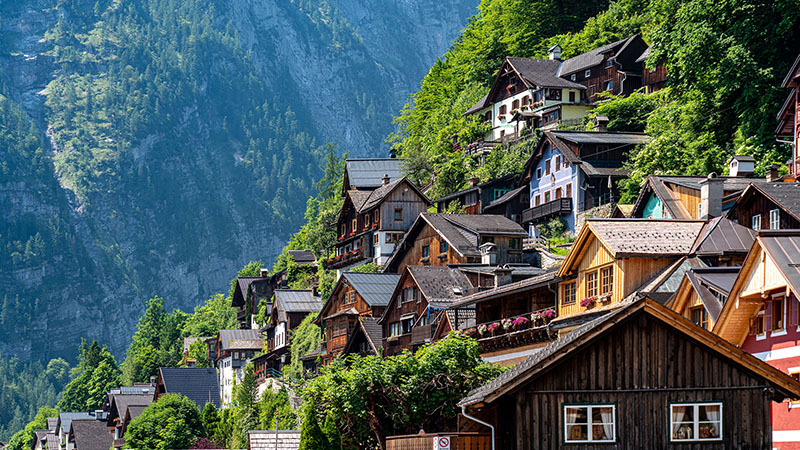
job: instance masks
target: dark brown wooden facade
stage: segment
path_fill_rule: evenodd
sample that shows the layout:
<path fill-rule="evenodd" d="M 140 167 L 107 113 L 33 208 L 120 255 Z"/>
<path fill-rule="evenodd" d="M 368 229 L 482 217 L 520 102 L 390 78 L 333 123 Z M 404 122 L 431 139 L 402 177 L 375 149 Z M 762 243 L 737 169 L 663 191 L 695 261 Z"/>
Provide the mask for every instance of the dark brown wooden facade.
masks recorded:
<path fill-rule="evenodd" d="M 437 212 L 442 213 L 457 202 L 464 208 L 465 214 L 481 214 L 488 205 L 510 191 L 514 188 L 515 181 L 513 176 L 507 176 L 502 178 L 479 184 L 477 178 L 470 179 L 470 187 L 444 197 L 438 199 L 434 201 L 437 208 Z"/>
<path fill-rule="evenodd" d="M 800 198 L 800 184 L 795 182 L 774 182 L 755 185 L 750 185 L 742 194 L 731 209 L 727 212 L 727 217 L 743 226 L 758 230 L 781 229 L 800 229 L 800 221 L 793 211 L 782 204 L 780 200 L 787 199 L 795 204 L 799 202 L 795 199 Z M 778 214 L 778 228 L 775 227 L 774 214 Z"/>
<path fill-rule="evenodd" d="M 420 338 L 424 335 L 423 331 L 427 331 L 429 339 L 432 335 L 432 327 L 429 318 L 428 309 L 429 305 L 419 286 L 408 270 L 404 270 L 391 301 L 381 319 L 384 339 L 383 345 L 385 357 L 400 354 L 404 350 L 414 350 L 425 342 Z M 417 340 L 414 339 L 413 332 L 417 326 Z M 399 335 L 393 327 L 400 327 Z"/>
<path fill-rule="evenodd" d="M 608 316 L 614 320 L 599 319 L 600 323 L 555 354 L 545 349 L 545 356 L 530 358 L 535 364 L 524 363 L 512 371 L 508 384 L 494 385 L 489 393 L 463 400 L 469 402 L 483 400 L 482 417 L 494 418 L 497 428 L 497 448 L 516 450 L 571 448 L 649 449 L 690 448 L 727 449 L 771 449 L 770 403 L 792 396 L 800 384 L 708 332 L 700 329 L 652 300 Z M 688 432 L 672 423 L 671 405 L 709 403 L 721 405 L 721 423 L 717 421 L 720 439 L 677 443 L 676 439 Z M 566 406 L 613 407 L 613 429 L 600 427 L 590 432 L 603 436 L 604 431 L 612 435 L 607 443 L 568 443 L 568 439 L 587 435 L 584 427 L 567 424 Z M 701 428 L 706 437 L 714 432 Z"/>
<path fill-rule="evenodd" d="M 647 67 L 643 67 L 643 86 L 645 90 L 645 93 L 652 93 L 662 89 L 666 86 L 667 78 L 667 70 L 665 65 L 663 62 L 658 64 L 651 70 Z"/>

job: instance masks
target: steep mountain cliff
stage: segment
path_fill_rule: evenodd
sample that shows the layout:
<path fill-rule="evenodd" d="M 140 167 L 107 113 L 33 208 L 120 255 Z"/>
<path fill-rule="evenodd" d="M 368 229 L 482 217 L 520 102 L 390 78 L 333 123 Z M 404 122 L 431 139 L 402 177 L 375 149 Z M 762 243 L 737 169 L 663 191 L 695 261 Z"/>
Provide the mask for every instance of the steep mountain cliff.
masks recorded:
<path fill-rule="evenodd" d="M 0 235 L 0 352 L 34 360 L 72 354 L 81 336 L 100 339 L 118 353 L 125 347 L 146 299 L 158 293 L 173 307 L 187 309 L 224 287 L 232 273 L 251 259 L 271 260 L 301 220 L 306 198 L 312 194 L 326 140 L 339 146 L 336 151 L 361 156 L 385 154 L 384 138 L 392 128 L 391 118 L 474 11 L 476 1 L 440 0 L 141 0 L 127 1 L 35 0 L 0 4 Z"/>

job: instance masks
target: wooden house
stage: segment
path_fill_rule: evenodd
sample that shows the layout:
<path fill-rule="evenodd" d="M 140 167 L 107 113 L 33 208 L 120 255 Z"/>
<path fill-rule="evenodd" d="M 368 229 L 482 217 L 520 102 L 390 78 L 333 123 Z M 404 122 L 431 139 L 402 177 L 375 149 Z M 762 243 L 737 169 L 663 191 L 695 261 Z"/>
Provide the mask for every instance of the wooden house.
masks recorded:
<path fill-rule="evenodd" d="M 638 145 L 648 142 L 649 137 L 642 133 L 605 131 L 605 118 L 600 118 L 595 131 L 546 131 L 525 166 L 519 184 L 529 186 L 530 207 L 522 211 L 522 224 L 535 225 L 557 218 L 563 219 L 569 232 L 575 232 L 579 216 L 587 210 L 617 201 L 619 197 L 616 181 L 627 176 L 628 172 L 623 166 L 626 153 Z"/>
<path fill-rule="evenodd" d="M 395 158 L 363 158 L 359 159 L 346 159 L 343 177 L 342 197 L 346 196 L 348 191 L 354 190 L 365 191 L 372 191 L 382 186 L 384 177 L 388 177 L 392 180 L 396 180 L 402 178 L 402 166 L 403 160 Z"/>
<path fill-rule="evenodd" d="M 777 181 L 766 183 L 755 183 L 748 186 L 736 199 L 735 203 L 727 213 L 727 217 L 754 230 L 800 229 L 800 182 L 785 182 Z"/>
<path fill-rule="evenodd" d="M 159 368 L 159 373 L 156 382 L 154 398 L 154 402 L 166 394 L 177 393 L 183 395 L 193 402 L 202 410 L 208 402 L 218 408 L 222 406 L 216 368 Z"/>
<path fill-rule="evenodd" d="M 743 350 L 764 361 L 796 379 L 800 379 L 800 302 L 800 230 L 764 231 L 757 232 L 756 240 L 737 277 L 712 331 L 723 339 L 737 345 Z M 773 448 L 788 449 L 800 448 L 800 402 L 773 403 L 771 415 L 773 422 Z"/>
<path fill-rule="evenodd" d="M 233 386 L 242 382 L 244 375 L 244 367 L 254 356 L 265 349 L 265 340 L 257 329 L 236 329 L 234 330 L 219 330 L 218 335 L 207 341 L 213 349 L 209 349 L 209 359 L 218 372 L 219 376 L 220 397 L 224 406 L 233 400 Z"/>
<path fill-rule="evenodd" d="M 106 450 L 112 447 L 113 437 L 108 431 L 105 421 L 95 420 L 72 420 L 67 443 L 67 448 L 75 450 Z"/>
<path fill-rule="evenodd" d="M 400 278 L 399 274 L 385 273 L 367 273 L 345 272 L 336 283 L 331 294 L 321 309 L 319 315 L 313 320 L 323 331 L 323 345 L 321 355 L 323 364 L 327 364 L 335 358 L 343 353 L 348 344 L 361 324 L 360 317 L 370 317 L 376 320 L 382 316 L 390 300 Z"/>
<path fill-rule="evenodd" d="M 665 62 L 663 60 L 655 64 L 652 69 L 647 66 L 647 60 L 651 53 L 651 49 L 649 46 L 637 59 L 635 62 L 642 65 L 642 86 L 647 94 L 653 93 L 666 87 L 667 79 L 667 70 Z"/>
<path fill-rule="evenodd" d="M 778 138 L 792 144 L 792 154 L 788 164 L 790 176 L 796 179 L 800 176 L 800 55 L 798 55 L 780 86 L 786 89 L 791 89 L 777 116 L 779 123 L 776 133 Z"/>
<path fill-rule="evenodd" d="M 690 253 L 699 234 L 705 225 L 705 221 L 687 220 L 608 219 L 588 219 L 572 246 L 558 272 L 561 281 L 559 287 L 558 319 L 554 322 L 564 327 L 573 326 L 608 310 L 619 307 L 620 303 L 636 292 L 654 290 L 642 287 L 662 275 L 667 275 L 679 268 Z"/>
<path fill-rule="evenodd" d="M 764 178 L 757 179 L 752 176 L 753 163 L 752 158 L 736 156 L 730 160 L 730 165 L 747 166 L 748 171 L 730 170 L 732 176 L 720 177 L 712 174 L 706 177 L 700 176 L 663 176 L 649 175 L 632 209 L 631 218 L 651 218 L 698 219 L 721 216 L 734 205 L 740 193 L 746 189 L 750 184 L 767 182 Z"/>
<path fill-rule="evenodd" d="M 471 177 L 469 181 L 470 186 L 466 188 L 446 196 L 433 200 L 436 206 L 437 212 L 444 213 L 457 204 L 463 207 L 465 214 L 482 214 L 486 206 L 505 195 L 515 187 L 515 180 L 513 176 L 508 176 L 482 183 L 478 183 L 478 177 Z"/>
<path fill-rule="evenodd" d="M 502 216 L 490 215 L 467 215 L 455 214 L 421 213 L 400 242 L 384 267 L 384 271 L 389 272 L 401 273 L 407 265 L 445 266 L 453 264 L 473 264 L 498 265 L 522 262 L 522 239 L 528 235 L 520 225 Z"/>
<path fill-rule="evenodd" d="M 665 305 L 671 309 L 697 325 L 707 330 L 711 330 L 717 321 L 722 308 L 728 297 L 740 269 L 739 265 L 726 267 L 693 267 L 686 271 L 680 286 L 675 294 Z"/>
<path fill-rule="evenodd" d="M 522 185 L 504 194 L 500 197 L 492 201 L 483 208 L 483 213 L 486 214 L 503 216 L 515 222 L 522 223 L 522 212 L 530 206 L 529 189 L 529 185 Z"/>
<path fill-rule="evenodd" d="M 111 399 L 108 407 L 103 410 L 107 412 L 106 421 L 106 426 L 113 430 L 113 448 L 120 449 L 124 446 L 124 435 L 131 420 L 139 416 L 144 409 L 153 402 L 155 388 L 148 388 L 142 389 L 137 393 L 128 393 L 130 392 L 108 395 Z"/>
<path fill-rule="evenodd" d="M 284 365 L 289 362 L 289 332 L 294 329 L 310 314 L 317 314 L 322 306 L 321 298 L 312 290 L 277 290 L 274 294 L 274 301 L 268 325 L 262 331 L 266 336 L 265 354 L 254 359 L 253 363 L 257 373 L 257 378 L 262 379 L 269 373 L 274 375 L 281 373 Z"/>
<path fill-rule="evenodd" d="M 698 259 L 700 265 L 709 267 L 732 266 L 740 266 L 750 249 L 755 237 L 754 231 L 724 217 L 718 217 L 707 221 L 701 230 L 690 252 L 691 256 Z"/>
<path fill-rule="evenodd" d="M 485 153 L 499 143 L 525 134 L 532 129 L 541 128 L 553 128 L 565 120 L 578 121 L 588 112 L 590 106 L 586 101 L 585 87 L 581 84 L 559 77 L 558 72 L 562 64 L 560 59 L 561 51 L 560 47 L 556 46 L 551 49 L 550 59 L 536 59 L 513 57 L 506 57 L 499 69 L 488 93 L 467 111 L 464 115 L 478 115 L 493 127 L 484 137 L 483 142 L 467 143 L 466 150 L 470 153 Z"/>
<path fill-rule="evenodd" d="M 393 181 L 386 177 L 383 181 L 383 185 L 371 191 L 348 190 L 337 220 L 338 237 L 335 246 L 335 256 L 327 262 L 328 267 L 336 269 L 338 275 L 350 268 L 372 261 L 379 265 L 383 265 L 392 253 L 396 244 L 412 224 L 419 214 L 425 211 L 432 204 L 420 190 L 404 177 Z"/>
<path fill-rule="evenodd" d="M 558 282 L 555 269 L 540 275 L 478 291 L 453 302 L 447 309 L 448 313 L 435 333 L 434 340 L 444 338 L 448 330 L 461 330 L 476 338 L 480 346 L 482 359 L 495 363 L 506 365 L 514 365 L 534 353 L 553 337 L 551 330 L 547 326 L 551 319 L 555 318 Z"/>
<path fill-rule="evenodd" d="M 237 309 L 237 319 L 240 328 L 258 328 L 260 324 L 255 324 L 253 318 L 258 311 L 259 304 L 264 299 L 267 303 L 267 311 L 271 310 L 273 293 L 277 289 L 283 289 L 288 288 L 288 283 L 285 269 L 271 276 L 268 269 L 262 269 L 259 277 L 238 277 L 234 288 L 234 292 L 231 301 L 231 306 Z"/>
<path fill-rule="evenodd" d="M 457 269 L 441 266 L 406 266 L 402 273 L 384 313 L 379 322 L 383 330 L 383 355 L 390 356 L 398 354 L 405 350 L 414 350 L 423 344 L 432 341 L 433 335 L 444 311 L 452 303 L 468 294 L 472 286 L 466 276 Z"/>
<path fill-rule="evenodd" d="M 358 318 L 351 336 L 343 350 L 342 353 L 346 355 L 351 354 L 358 354 L 362 356 L 372 355 L 379 356 L 383 354 L 382 350 L 383 346 L 383 328 L 379 322 L 380 318 L 376 317 L 362 316 Z"/>
<path fill-rule="evenodd" d="M 518 365 L 471 392 L 458 403 L 468 415 L 460 421 L 466 425 L 474 417 L 492 424 L 496 448 L 510 450 L 575 448 L 652 449 L 678 448 L 741 449 L 772 449 L 770 402 L 800 397 L 800 383 L 715 335 L 701 328 L 652 300 L 639 300 L 598 318 L 557 339 Z"/>

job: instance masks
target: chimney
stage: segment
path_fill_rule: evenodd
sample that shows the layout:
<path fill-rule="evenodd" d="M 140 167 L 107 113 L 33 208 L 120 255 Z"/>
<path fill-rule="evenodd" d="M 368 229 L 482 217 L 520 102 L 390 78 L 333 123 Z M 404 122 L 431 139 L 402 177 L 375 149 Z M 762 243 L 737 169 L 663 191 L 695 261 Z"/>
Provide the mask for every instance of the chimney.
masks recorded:
<path fill-rule="evenodd" d="M 261 268 L 260 271 L 260 277 L 264 278 L 269 276 L 269 269 L 265 268 Z"/>
<path fill-rule="evenodd" d="M 729 176 L 736 177 L 752 177 L 754 172 L 755 159 L 751 156 L 743 155 L 737 155 L 732 157 L 729 163 Z"/>
<path fill-rule="evenodd" d="M 549 59 L 552 60 L 556 60 L 560 61 L 561 60 L 562 48 L 557 44 L 549 48 Z"/>
<path fill-rule="evenodd" d="M 390 178 L 388 174 L 384 174 L 382 180 L 382 185 L 386 185 L 390 183 Z"/>
<path fill-rule="evenodd" d="M 512 282 L 512 269 L 508 265 L 498 266 L 498 267 L 494 269 L 494 281 L 495 287 L 499 287 L 508 284 Z"/>
<path fill-rule="evenodd" d="M 473 176 L 469 179 L 470 187 L 474 187 L 477 185 L 478 185 L 479 180 L 478 178 Z"/>
<path fill-rule="evenodd" d="M 701 200 L 698 218 L 702 219 L 706 219 L 714 217 L 720 217 L 722 214 L 723 184 L 723 180 L 718 177 L 716 173 L 711 172 L 705 180 L 700 181 L 701 189 Z"/>
<path fill-rule="evenodd" d="M 607 132 L 607 127 L 609 120 L 608 116 L 602 115 L 597 115 L 594 119 L 594 131 L 599 132 Z"/>
<path fill-rule="evenodd" d="M 776 181 L 780 177 L 779 172 L 779 165 L 777 164 L 771 164 L 767 170 L 766 179 L 767 182 L 771 182 Z"/>
<path fill-rule="evenodd" d="M 482 264 L 487 265 L 495 265 L 497 260 L 497 253 L 496 249 L 497 247 L 494 243 L 488 242 L 483 244 L 479 247 L 481 252 Z"/>
<path fill-rule="evenodd" d="M 150 376 L 150 386 L 154 387 L 156 386 L 157 378 L 156 376 Z"/>

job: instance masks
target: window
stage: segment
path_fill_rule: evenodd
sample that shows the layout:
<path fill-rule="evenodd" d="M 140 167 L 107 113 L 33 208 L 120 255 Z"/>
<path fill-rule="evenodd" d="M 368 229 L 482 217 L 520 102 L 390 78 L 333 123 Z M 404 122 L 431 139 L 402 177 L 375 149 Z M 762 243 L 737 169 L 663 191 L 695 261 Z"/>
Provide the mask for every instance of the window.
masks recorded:
<path fill-rule="evenodd" d="M 593 442 L 612 442 L 616 441 L 615 425 L 615 405 L 564 405 L 564 443 L 570 443 Z"/>
<path fill-rule="evenodd" d="M 347 235 L 346 234 L 346 225 L 342 224 L 341 227 L 341 236 Z"/>
<path fill-rule="evenodd" d="M 570 183 L 569 182 L 566 186 L 565 193 L 566 191 L 566 197 L 571 198 L 572 196 L 572 184 Z"/>
<path fill-rule="evenodd" d="M 670 423 L 671 441 L 722 441 L 722 403 L 697 403 L 693 404 L 683 403 L 683 404 L 670 404 Z"/>
<path fill-rule="evenodd" d="M 499 114 L 501 115 L 505 115 L 507 110 L 507 109 L 506 105 L 501 105 L 499 109 Z"/>
<path fill-rule="evenodd" d="M 470 206 L 475 205 L 478 203 L 478 195 L 477 191 L 473 191 L 466 194 L 464 205 L 466 206 Z"/>
<path fill-rule="evenodd" d="M 541 168 L 537 168 L 537 172 L 536 173 L 537 179 L 540 179 L 542 176 L 542 170 Z"/>
<path fill-rule="evenodd" d="M 355 292 L 351 292 L 347 294 L 347 304 L 351 304 L 356 302 L 356 296 Z"/>
<path fill-rule="evenodd" d="M 591 71 L 592 70 L 588 69 L 586 71 L 585 69 L 584 77 L 587 78 L 591 77 Z"/>
<path fill-rule="evenodd" d="M 417 300 L 417 291 L 416 287 L 411 286 L 413 287 L 407 287 L 403 289 L 402 294 L 402 301 L 405 302 L 413 301 Z"/>
<path fill-rule="evenodd" d="M 784 298 L 780 297 L 771 301 L 772 305 L 772 309 L 771 311 L 772 315 L 771 320 L 771 330 L 772 332 L 784 330 Z"/>
<path fill-rule="evenodd" d="M 493 200 L 497 200 L 498 199 L 510 191 L 510 189 L 494 189 L 493 192 Z"/>
<path fill-rule="evenodd" d="M 422 257 L 424 258 L 428 258 L 430 255 L 430 246 L 428 245 L 426 245 L 422 247 Z"/>
<path fill-rule="evenodd" d="M 585 274 L 586 287 L 587 297 L 597 297 L 597 271 L 593 271 Z"/>
<path fill-rule="evenodd" d="M 544 195 L 544 202 L 546 203 L 551 201 L 551 195 L 550 191 L 546 191 Z"/>
<path fill-rule="evenodd" d="M 571 81 L 575 82 L 577 78 L 576 74 L 572 74 L 570 78 L 571 80 Z"/>
<path fill-rule="evenodd" d="M 751 320 L 751 325 L 750 334 L 758 337 L 765 335 L 765 315 L 763 310 L 756 315 L 756 317 Z"/>
<path fill-rule="evenodd" d="M 521 249 L 521 239 L 519 238 L 510 238 L 509 241 L 509 248 L 512 250 L 517 250 Z"/>
<path fill-rule="evenodd" d="M 559 171 L 561 164 L 561 155 L 556 155 L 555 160 L 554 171 Z"/>
<path fill-rule="evenodd" d="M 601 160 L 608 160 L 609 158 L 609 146 L 605 145 L 598 145 L 595 151 L 595 155 L 596 159 Z"/>
<path fill-rule="evenodd" d="M 492 116 L 492 115 L 491 111 L 487 111 L 484 115 L 484 118 L 486 122 L 491 122 Z"/>
<path fill-rule="evenodd" d="M 560 187 L 556 189 L 555 194 L 555 199 L 560 199 L 562 196 L 562 187 L 561 189 Z"/>
<path fill-rule="evenodd" d="M 395 208 L 394 211 L 394 220 L 397 221 L 402 221 L 403 219 L 403 212 L 402 208 Z"/>
<path fill-rule="evenodd" d="M 551 174 L 551 162 L 549 159 L 545 161 L 545 175 L 547 176 Z"/>
<path fill-rule="evenodd" d="M 351 232 L 355 232 L 357 229 L 357 219 L 353 219 L 351 225 Z"/>
<path fill-rule="evenodd" d="M 413 317 L 407 319 L 401 320 L 401 327 L 403 334 L 411 332 L 411 328 L 413 327 L 414 319 Z"/>
<path fill-rule="evenodd" d="M 494 243 L 494 237 L 492 236 L 482 236 L 481 239 L 481 244 L 490 243 Z"/>
<path fill-rule="evenodd" d="M 576 301 L 576 282 L 572 282 L 564 284 L 564 291 L 563 304 L 567 305 L 568 304 L 574 304 Z"/>
<path fill-rule="evenodd" d="M 770 211 L 770 229 L 775 230 L 781 229 L 780 228 L 780 210 L 778 209 L 774 209 Z"/>
<path fill-rule="evenodd" d="M 402 334 L 402 331 L 400 322 L 394 322 L 390 324 L 390 337 L 398 336 Z"/>
<path fill-rule="evenodd" d="M 530 96 L 524 96 L 522 100 L 522 105 L 529 105 L 531 104 L 531 100 Z"/>
<path fill-rule="evenodd" d="M 576 93 L 572 91 L 570 91 L 569 94 L 569 102 L 571 103 L 575 103 L 576 101 Z"/>
<path fill-rule="evenodd" d="M 538 194 L 537 193 L 534 197 L 534 206 L 539 206 L 540 204 L 540 195 Z"/>
<path fill-rule="evenodd" d="M 601 269 L 600 271 L 601 281 L 601 286 L 600 293 L 603 295 L 612 293 L 613 285 L 613 266 L 609 266 Z"/>
<path fill-rule="evenodd" d="M 605 67 L 608 68 L 612 67 L 613 65 L 613 60 L 612 58 L 608 58 L 606 61 Z"/>
<path fill-rule="evenodd" d="M 760 230 L 761 228 L 761 216 L 762 215 L 759 214 L 752 216 L 751 223 L 751 228 L 754 230 Z"/>
<path fill-rule="evenodd" d="M 447 253 L 449 246 L 448 242 L 444 240 L 440 241 L 439 249 L 439 253 Z"/>
<path fill-rule="evenodd" d="M 514 100 L 512 103 L 512 111 L 518 109 L 520 105 L 520 104 L 519 100 Z"/>
<path fill-rule="evenodd" d="M 364 219 L 365 228 L 371 225 L 371 218 L 372 218 L 371 214 L 365 214 Z"/>
<path fill-rule="evenodd" d="M 378 245 L 380 242 L 380 235 L 379 233 L 375 233 L 374 235 L 374 239 L 373 241 L 374 245 Z"/>
<path fill-rule="evenodd" d="M 706 310 L 703 306 L 699 306 L 691 309 L 692 321 L 699 326 L 704 329 L 709 330 L 710 327 L 708 314 Z"/>
<path fill-rule="evenodd" d="M 605 89 L 607 91 L 612 91 L 613 89 L 613 80 L 609 80 L 606 82 Z"/>

